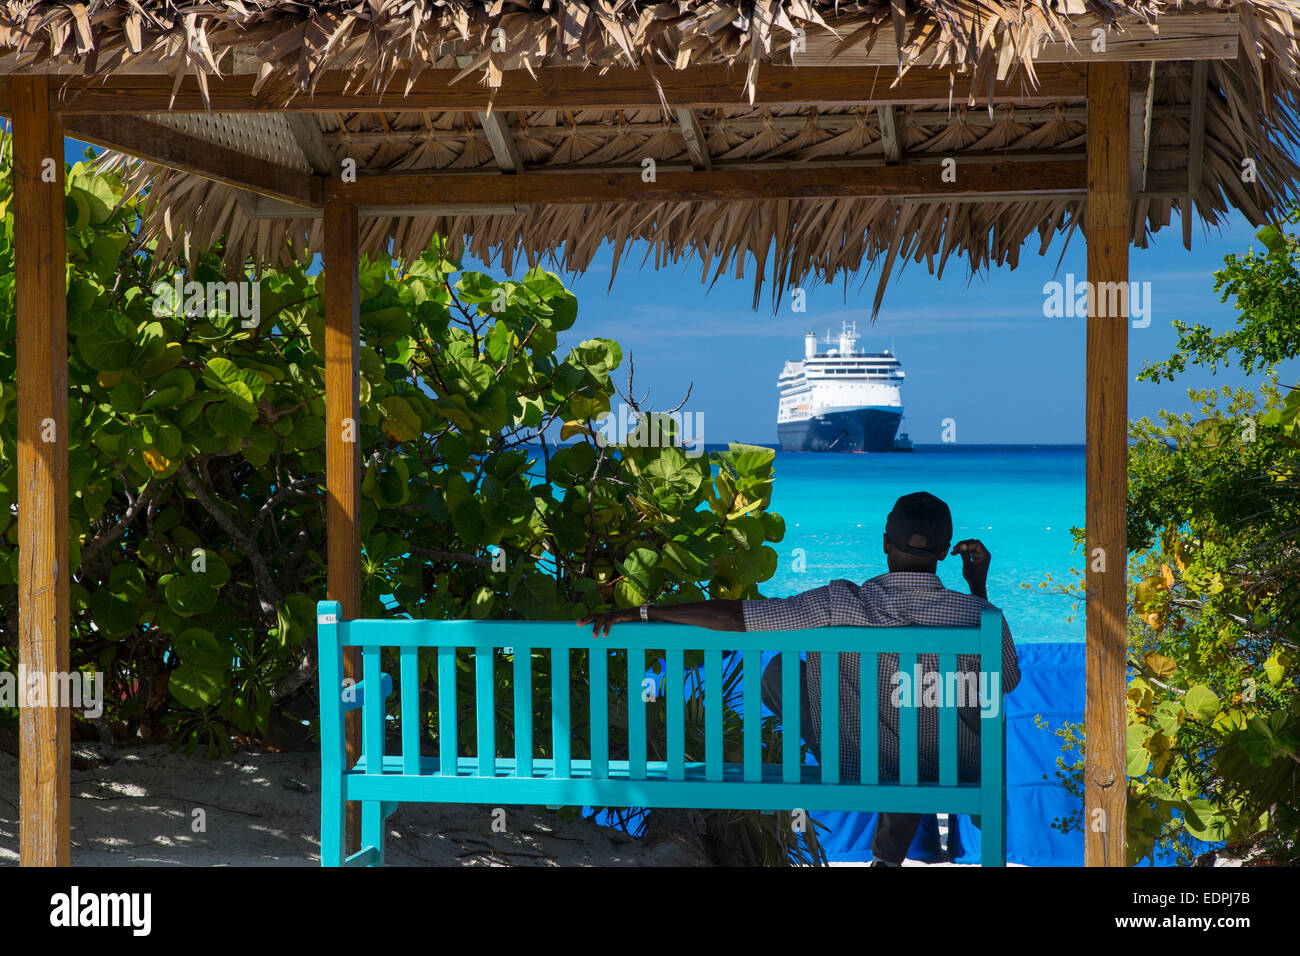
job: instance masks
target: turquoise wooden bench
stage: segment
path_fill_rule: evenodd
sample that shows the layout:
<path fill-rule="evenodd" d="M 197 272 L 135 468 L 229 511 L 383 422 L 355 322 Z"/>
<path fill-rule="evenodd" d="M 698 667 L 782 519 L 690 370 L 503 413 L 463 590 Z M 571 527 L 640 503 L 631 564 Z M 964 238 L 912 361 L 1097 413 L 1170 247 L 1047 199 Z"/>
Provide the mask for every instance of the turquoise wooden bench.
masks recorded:
<path fill-rule="evenodd" d="M 940 778 L 938 784 L 918 784 L 917 708 L 900 708 L 900 765 L 898 782 L 878 781 L 877 653 L 898 653 L 901 672 L 913 674 L 918 652 L 939 654 L 940 673 L 956 672 L 956 654 L 979 654 L 982 670 L 1002 680 L 1001 615 L 987 610 L 976 628 L 839 628 L 736 633 L 665 624 L 623 624 L 602 641 L 572 622 L 341 620 L 337 601 L 318 604 L 318 628 L 322 756 L 322 865 L 383 865 L 385 818 L 402 802 L 561 806 L 786 809 L 972 814 L 982 817 L 982 865 L 1005 865 L 1004 707 L 981 717 L 981 783 L 957 783 L 957 707 L 940 709 Z M 786 708 L 782 763 L 761 763 L 760 653 L 765 650 L 783 651 L 788 661 L 808 651 L 822 652 L 822 766 L 802 763 L 798 707 Z M 591 717 L 591 759 L 571 757 L 569 660 L 571 651 L 596 647 L 627 650 L 629 760 L 609 760 L 607 654 L 591 657 Z M 401 721 L 401 754 L 385 754 L 386 709 L 394 684 L 381 670 L 381 652 L 391 648 L 399 662 L 399 700 L 419 705 L 419 654 L 436 653 L 440 756 L 420 756 L 420 721 Z M 839 770 L 838 652 L 861 652 L 861 780 L 842 780 Z M 705 761 L 684 761 L 684 651 L 704 651 Z M 721 694 L 724 650 L 742 652 L 743 763 L 724 763 Z M 531 653 L 551 651 L 554 756 L 534 756 Z M 474 648 L 477 757 L 458 757 L 455 649 Z M 513 648 L 514 758 L 498 757 L 495 738 L 494 662 L 499 648 Z M 666 706 L 667 761 L 647 761 L 646 707 Z M 643 704 L 640 693 L 649 648 L 666 652 L 665 682 L 657 702 Z M 345 760 L 344 714 L 361 708 L 362 753 L 352 767 Z M 361 850 L 344 858 L 345 803 L 362 803 Z M 360 684 L 344 689 L 342 650 L 360 647 L 362 671 Z M 783 701 L 798 701 L 798 667 L 784 667 Z"/>

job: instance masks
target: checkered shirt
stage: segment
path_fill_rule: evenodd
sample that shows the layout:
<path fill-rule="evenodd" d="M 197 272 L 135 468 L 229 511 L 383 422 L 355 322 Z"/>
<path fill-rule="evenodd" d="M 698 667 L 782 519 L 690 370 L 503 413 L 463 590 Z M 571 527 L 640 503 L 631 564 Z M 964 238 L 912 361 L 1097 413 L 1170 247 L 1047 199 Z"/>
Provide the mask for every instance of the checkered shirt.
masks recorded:
<path fill-rule="evenodd" d="M 978 627 L 982 610 L 998 608 L 984 599 L 945 588 L 936 574 L 921 572 L 891 572 L 857 585 L 843 579 L 789 598 L 742 601 L 745 631 L 790 630 L 838 626 L 897 627 L 909 626 Z M 859 654 L 851 653 L 840 655 L 840 756 L 841 780 L 859 781 Z M 894 704 L 898 654 L 880 654 L 878 676 L 880 781 L 898 781 L 898 707 Z M 979 707 L 958 707 L 958 777 L 963 782 L 979 780 Z M 918 774 L 920 782 L 938 782 L 938 707 L 921 705 L 918 709 Z M 820 654 L 807 653 L 807 690 L 814 733 L 821 740 L 821 679 Z M 1002 630 L 1003 659 L 1002 692 L 1010 692 L 1019 682 L 1018 658 L 1011 634 L 1004 618 Z M 958 655 L 958 672 L 979 675 L 978 655 Z M 919 654 L 916 661 L 924 673 L 938 672 L 937 654 Z M 917 700 L 921 699 L 919 686 L 912 691 Z"/>

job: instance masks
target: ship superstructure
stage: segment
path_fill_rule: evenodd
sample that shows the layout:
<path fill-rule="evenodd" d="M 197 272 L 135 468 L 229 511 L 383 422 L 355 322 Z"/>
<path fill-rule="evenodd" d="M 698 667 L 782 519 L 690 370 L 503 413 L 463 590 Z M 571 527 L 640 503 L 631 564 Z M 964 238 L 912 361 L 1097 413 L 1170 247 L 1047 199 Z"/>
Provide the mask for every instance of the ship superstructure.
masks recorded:
<path fill-rule="evenodd" d="M 783 451 L 847 452 L 879 452 L 892 450 L 903 411 L 901 388 L 905 375 L 898 360 L 891 352 L 859 352 L 856 348 L 856 324 L 844 323 L 838 338 L 833 340 L 828 332 L 824 343 L 829 348 L 819 352 L 817 336 L 810 332 L 805 338 L 805 354 L 802 361 L 787 361 L 779 377 L 778 437 Z"/>

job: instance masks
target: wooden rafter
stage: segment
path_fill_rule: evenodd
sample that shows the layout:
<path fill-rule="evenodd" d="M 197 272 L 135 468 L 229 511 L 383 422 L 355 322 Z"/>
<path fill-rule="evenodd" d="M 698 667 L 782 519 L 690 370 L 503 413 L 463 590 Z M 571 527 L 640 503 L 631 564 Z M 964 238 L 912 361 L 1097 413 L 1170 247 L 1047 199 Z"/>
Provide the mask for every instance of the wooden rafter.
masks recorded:
<path fill-rule="evenodd" d="M 708 170 L 713 167 L 705 135 L 698 114 L 693 110 L 681 108 L 675 111 L 678 128 L 685 142 L 692 167 L 697 170 Z"/>
<path fill-rule="evenodd" d="M 885 105 L 877 108 L 879 126 L 884 156 L 888 163 L 899 163 L 902 158 L 902 150 L 895 120 L 894 107 L 889 105 Z"/>
<path fill-rule="evenodd" d="M 301 149 L 308 163 L 317 175 L 328 176 L 337 174 L 338 164 L 323 135 L 316 118 L 310 115 L 297 113 L 286 113 L 285 119 L 294 138 Z"/>
<path fill-rule="evenodd" d="M 93 144 L 117 150 L 162 166 L 191 173 L 257 194 L 301 206 L 319 206 L 323 203 L 322 180 L 317 176 L 244 154 L 235 150 L 131 116 L 96 116 L 79 114 L 69 117 L 65 126 L 69 135 Z"/>
<path fill-rule="evenodd" d="M 479 112 L 477 115 L 501 172 L 510 174 L 524 171 L 524 165 L 513 135 L 503 114 L 497 111 Z"/>

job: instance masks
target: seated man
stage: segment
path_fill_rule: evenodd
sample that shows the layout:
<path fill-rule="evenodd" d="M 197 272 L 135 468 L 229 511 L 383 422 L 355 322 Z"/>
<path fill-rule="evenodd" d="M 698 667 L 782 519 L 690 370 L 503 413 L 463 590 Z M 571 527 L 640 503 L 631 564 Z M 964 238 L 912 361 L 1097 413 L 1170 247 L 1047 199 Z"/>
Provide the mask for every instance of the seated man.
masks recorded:
<path fill-rule="evenodd" d="M 702 601 L 659 607 L 650 604 L 583 618 L 578 624 L 593 623 L 594 636 L 606 635 L 614 623 L 639 620 L 686 624 L 730 631 L 788 630 L 837 626 L 931 626 L 978 627 L 983 609 L 996 609 L 987 599 L 985 584 L 991 555 L 979 540 L 967 539 L 952 548 L 951 555 L 961 555 L 969 595 L 944 588 L 936 574 L 937 562 L 947 556 L 952 534 L 951 514 L 945 502 L 923 491 L 900 497 L 888 517 L 883 543 L 889 572 L 857 585 L 843 579 L 786 599 Z M 898 780 L 898 655 L 881 654 L 879 670 L 879 780 Z M 840 664 L 840 780 L 857 781 L 859 777 L 858 654 L 845 654 Z M 872 845 L 875 866 L 900 866 L 920 824 L 920 814 L 880 814 Z M 800 727 L 805 741 L 820 762 L 820 654 L 810 653 L 806 664 L 800 660 Z M 979 702 L 968 701 L 958 708 L 958 780 L 964 782 L 979 781 Z M 921 783 L 938 781 L 938 708 L 921 706 L 918 715 L 918 776 Z M 762 677 L 762 702 L 781 715 L 781 654 L 770 662 Z M 1002 692 L 1010 692 L 1019 681 L 1018 660 L 1011 633 L 1003 620 Z M 960 655 L 958 672 L 973 677 L 979 670 L 978 656 Z M 925 674 L 938 671 L 936 654 L 919 654 L 917 663 Z M 912 691 L 921 700 L 919 686 Z"/>

